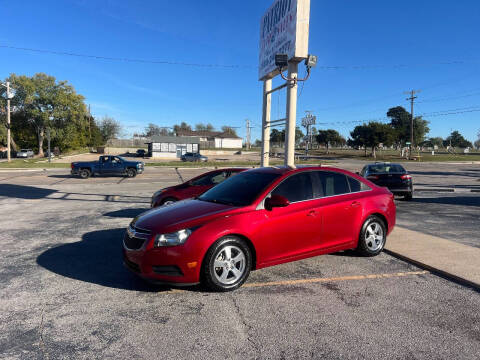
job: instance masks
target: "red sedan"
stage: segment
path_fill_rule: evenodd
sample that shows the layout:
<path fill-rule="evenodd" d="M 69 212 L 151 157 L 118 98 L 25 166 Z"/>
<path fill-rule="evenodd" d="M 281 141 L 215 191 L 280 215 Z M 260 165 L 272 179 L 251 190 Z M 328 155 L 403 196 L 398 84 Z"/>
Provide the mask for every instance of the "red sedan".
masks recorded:
<path fill-rule="evenodd" d="M 184 183 L 174 186 L 162 189 L 154 193 L 151 200 L 151 208 L 170 204 L 180 200 L 196 197 L 201 194 L 222 182 L 233 175 L 246 170 L 245 168 L 230 168 L 228 169 L 221 169 L 208 172 L 194 178 Z"/>
<path fill-rule="evenodd" d="M 395 226 L 396 210 L 392 194 L 385 188 L 379 187 L 364 178 L 344 170 L 323 167 L 287 168 L 275 168 L 271 167 L 245 171 L 223 182 L 195 199 L 180 201 L 170 206 L 153 209 L 136 217 L 129 226 L 124 238 L 124 264 L 143 278 L 165 283 L 192 284 L 201 282 L 213 290 L 224 291 L 236 289 L 246 281 L 250 271 L 274 265 L 319 255 L 350 249 L 355 249 L 364 256 L 375 256 L 383 250 L 387 236 Z"/>

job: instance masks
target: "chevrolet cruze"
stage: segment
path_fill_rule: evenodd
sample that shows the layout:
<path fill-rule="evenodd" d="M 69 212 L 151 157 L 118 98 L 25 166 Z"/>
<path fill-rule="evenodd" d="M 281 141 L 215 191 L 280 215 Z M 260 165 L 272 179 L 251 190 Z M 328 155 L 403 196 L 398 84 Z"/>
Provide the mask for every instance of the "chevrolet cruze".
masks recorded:
<path fill-rule="evenodd" d="M 353 249 L 366 256 L 375 256 L 383 250 L 387 236 L 395 226 L 396 210 L 392 195 L 388 189 L 377 186 L 366 179 L 344 170 L 322 167 L 289 168 L 284 166 L 248 170 L 230 178 L 196 198 L 177 202 L 169 206 L 152 209 L 136 217 L 127 228 L 123 243 L 124 264 L 131 270 L 146 279 L 162 283 L 191 284 L 202 283 L 212 290 L 225 291 L 236 289 L 246 281 L 250 271 L 323 254 Z"/>

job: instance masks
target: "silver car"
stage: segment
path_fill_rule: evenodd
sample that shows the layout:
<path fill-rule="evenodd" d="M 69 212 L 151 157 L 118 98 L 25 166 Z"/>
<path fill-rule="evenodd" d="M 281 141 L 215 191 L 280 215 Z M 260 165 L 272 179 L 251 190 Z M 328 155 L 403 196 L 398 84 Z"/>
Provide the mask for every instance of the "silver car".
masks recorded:
<path fill-rule="evenodd" d="M 33 150 L 29 149 L 22 149 L 17 153 L 16 157 L 19 158 L 29 158 L 34 156 L 34 154 Z"/>
<path fill-rule="evenodd" d="M 202 162 L 206 162 L 208 161 L 208 157 L 201 155 L 198 153 L 188 153 L 188 152 L 181 156 L 181 160 L 184 161 Z"/>

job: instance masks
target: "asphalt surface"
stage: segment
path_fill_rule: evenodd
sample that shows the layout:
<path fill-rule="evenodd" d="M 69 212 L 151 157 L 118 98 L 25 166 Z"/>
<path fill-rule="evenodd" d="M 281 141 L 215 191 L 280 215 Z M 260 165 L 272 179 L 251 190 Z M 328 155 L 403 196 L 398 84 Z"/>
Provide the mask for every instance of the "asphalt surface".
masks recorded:
<path fill-rule="evenodd" d="M 394 359 L 477 359 L 480 352 L 480 297 L 478 292 L 449 281 L 385 254 L 372 258 L 358 257 L 352 252 L 317 257 L 253 272 L 246 285 L 233 293 L 221 294 L 206 292 L 200 287 L 176 289 L 148 285 L 123 268 L 121 257 L 121 237 L 131 218 L 148 207 L 150 196 L 157 189 L 192 177 L 202 170 L 148 169 L 146 173 L 134 179 L 110 178 L 77 179 L 66 176 L 65 170 L 41 173 L 0 173 L 1 232 L 0 291 L 0 359 L 122 359 L 249 358 Z M 478 200 L 475 196 L 459 205 L 458 194 L 419 193 L 412 202 L 398 201 L 398 220 L 400 225 L 416 227 L 417 231 L 444 232 L 461 228 L 463 241 L 473 241 L 473 227 L 448 214 L 455 211 L 462 213 L 468 210 L 473 222 L 479 211 Z M 442 224 L 430 223 L 424 219 L 442 219 Z M 454 200 L 435 202 L 438 196 Z"/>

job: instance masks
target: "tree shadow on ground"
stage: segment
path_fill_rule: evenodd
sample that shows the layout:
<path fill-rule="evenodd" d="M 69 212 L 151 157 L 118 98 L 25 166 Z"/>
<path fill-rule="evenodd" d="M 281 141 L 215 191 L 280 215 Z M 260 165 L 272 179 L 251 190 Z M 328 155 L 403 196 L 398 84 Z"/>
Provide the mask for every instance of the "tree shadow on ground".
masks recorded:
<path fill-rule="evenodd" d="M 84 234 L 81 241 L 73 243 L 64 244 L 47 250 L 37 257 L 37 263 L 46 269 L 62 276 L 73 279 L 96 284 L 107 287 L 134 291 L 155 292 L 171 290 L 171 287 L 151 284 L 139 278 L 124 267 L 122 251 L 123 246 L 122 241 L 125 232 L 124 228 L 111 229 L 95 231 Z"/>
<path fill-rule="evenodd" d="M 148 208 L 128 208 L 124 209 L 108 212 L 102 215 L 105 216 L 109 217 L 128 218 L 134 218 L 142 213 L 147 211 L 151 209 Z"/>
<path fill-rule="evenodd" d="M 41 199 L 45 198 L 53 193 L 59 192 L 58 190 L 46 189 L 32 186 L 28 186 L 11 184 L 0 184 L 0 196 L 24 199 L 28 199 L 32 200 L 37 199 Z"/>

